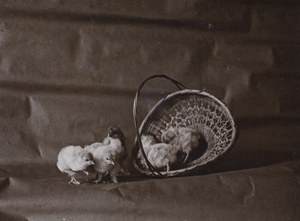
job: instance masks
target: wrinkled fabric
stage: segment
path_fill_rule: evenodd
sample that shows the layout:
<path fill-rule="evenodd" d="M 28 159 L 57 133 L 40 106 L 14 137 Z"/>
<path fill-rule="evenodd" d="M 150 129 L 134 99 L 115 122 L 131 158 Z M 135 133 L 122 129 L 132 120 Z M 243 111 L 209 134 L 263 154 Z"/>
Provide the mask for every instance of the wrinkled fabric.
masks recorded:
<path fill-rule="evenodd" d="M 299 76 L 300 46 L 299 5 L 297 1 L 168 1 L 50 1 L 0 1 L 0 216 L 0 220 L 252 220 L 300 220 L 300 197 L 299 110 Z M 208 92 L 224 102 L 232 112 L 238 128 L 238 138 L 233 148 L 214 164 L 196 170 L 185 176 L 161 179 L 143 176 L 134 169 L 131 154 L 136 133 L 133 122 L 133 102 L 137 89 L 146 78 L 158 74 L 166 74 L 190 88 Z M 56 158 L 61 148 L 68 145 L 84 145 L 102 141 L 107 132 L 107 128 L 115 125 L 121 127 L 125 135 L 129 155 L 124 164 L 132 175 L 119 177 L 119 184 L 92 184 L 93 175 L 86 176 L 79 172 L 78 179 L 83 182 L 80 186 L 66 184 L 70 179 L 56 168 Z M 139 97 L 137 118 L 140 125 L 146 115 L 158 101 L 168 94 L 178 90 L 171 82 L 163 79 L 154 79 L 143 88 Z"/>

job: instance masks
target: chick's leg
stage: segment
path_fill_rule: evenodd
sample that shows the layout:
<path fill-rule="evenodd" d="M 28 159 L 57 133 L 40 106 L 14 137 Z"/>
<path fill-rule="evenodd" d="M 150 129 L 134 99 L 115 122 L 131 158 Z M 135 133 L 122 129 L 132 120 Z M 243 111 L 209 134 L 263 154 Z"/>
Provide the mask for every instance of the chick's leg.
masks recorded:
<path fill-rule="evenodd" d="M 121 168 L 120 173 L 122 175 L 130 175 L 130 172 L 123 168 Z"/>
<path fill-rule="evenodd" d="M 101 182 L 103 177 L 103 173 L 97 173 L 95 180 L 93 182 L 98 184 L 99 183 Z"/>
<path fill-rule="evenodd" d="M 76 180 L 74 176 L 76 175 L 71 175 L 71 181 L 70 179 L 69 184 L 73 184 L 78 185 L 80 184 L 80 182 Z"/>
<path fill-rule="evenodd" d="M 186 163 L 189 157 L 189 153 L 188 151 L 187 155 L 186 155 L 184 160 L 183 163 L 184 165 Z"/>
<path fill-rule="evenodd" d="M 117 179 L 117 175 L 115 174 L 111 174 L 111 181 L 114 183 L 118 183 Z"/>
<path fill-rule="evenodd" d="M 170 163 L 171 162 L 167 161 L 167 172 L 171 171 L 170 170 Z"/>

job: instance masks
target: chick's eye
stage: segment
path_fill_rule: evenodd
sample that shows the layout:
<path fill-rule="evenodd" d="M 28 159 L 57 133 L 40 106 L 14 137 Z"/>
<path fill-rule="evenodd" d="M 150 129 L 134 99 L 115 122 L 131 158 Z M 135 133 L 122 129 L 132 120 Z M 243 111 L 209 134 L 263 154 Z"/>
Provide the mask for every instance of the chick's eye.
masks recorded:
<path fill-rule="evenodd" d="M 89 159 L 87 159 L 84 161 L 89 161 Z"/>

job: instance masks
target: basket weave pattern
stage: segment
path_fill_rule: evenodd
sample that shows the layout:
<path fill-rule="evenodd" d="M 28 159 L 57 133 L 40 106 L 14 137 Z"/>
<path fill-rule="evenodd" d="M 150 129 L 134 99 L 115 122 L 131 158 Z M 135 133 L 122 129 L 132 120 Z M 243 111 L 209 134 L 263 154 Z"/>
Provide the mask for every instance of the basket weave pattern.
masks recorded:
<path fill-rule="evenodd" d="M 140 134 L 149 133 L 155 135 L 157 139 L 161 140 L 161 135 L 170 128 L 178 128 L 182 127 L 186 128 L 190 128 L 200 133 L 204 138 L 207 143 L 207 148 L 204 154 L 198 158 L 188 163 L 182 168 L 176 170 L 172 170 L 168 172 L 160 172 L 165 176 L 174 176 L 205 165 L 219 158 L 234 144 L 236 133 L 236 127 L 232 116 L 228 108 L 223 103 L 213 96 L 207 93 L 196 90 L 184 89 L 171 94 L 157 103 L 147 115 L 139 128 Z M 137 162 L 136 155 L 140 148 L 136 141 L 134 149 L 134 166 L 142 173 L 148 175 L 156 175 L 156 174 L 140 166 L 140 162 Z"/>

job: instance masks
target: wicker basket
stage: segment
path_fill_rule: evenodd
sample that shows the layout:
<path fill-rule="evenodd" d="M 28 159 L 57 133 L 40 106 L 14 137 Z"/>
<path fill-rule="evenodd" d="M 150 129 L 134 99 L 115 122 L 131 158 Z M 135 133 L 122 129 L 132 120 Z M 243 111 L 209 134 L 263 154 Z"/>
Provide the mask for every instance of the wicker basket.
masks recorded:
<path fill-rule="evenodd" d="M 148 176 L 154 176 L 169 177 L 183 174 L 200 167 L 203 167 L 210 163 L 215 161 L 231 148 L 235 142 L 237 132 L 234 120 L 231 113 L 224 103 L 208 93 L 197 90 L 186 89 L 180 82 L 176 81 L 165 75 L 155 75 L 143 81 L 136 94 L 133 107 L 134 122 L 136 129 L 136 137 L 133 149 L 133 162 L 134 166 L 139 172 Z M 205 151 L 202 155 L 188 163 L 182 168 L 177 168 L 176 170 L 164 171 L 159 171 L 153 167 L 146 157 L 141 140 L 141 135 L 145 133 L 150 133 L 160 138 L 162 133 L 172 127 L 184 127 L 191 128 L 201 133 L 207 143 L 207 147 Z M 147 115 L 139 127 L 137 121 L 137 104 L 140 91 L 146 82 L 154 78 L 163 78 L 169 80 L 177 86 L 180 90 L 169 95 L 158 102 Z M 143 155 L 147 164 L 148 168 L 142 167 L 137 157 L 138 151 L 142 151 Z"/>

